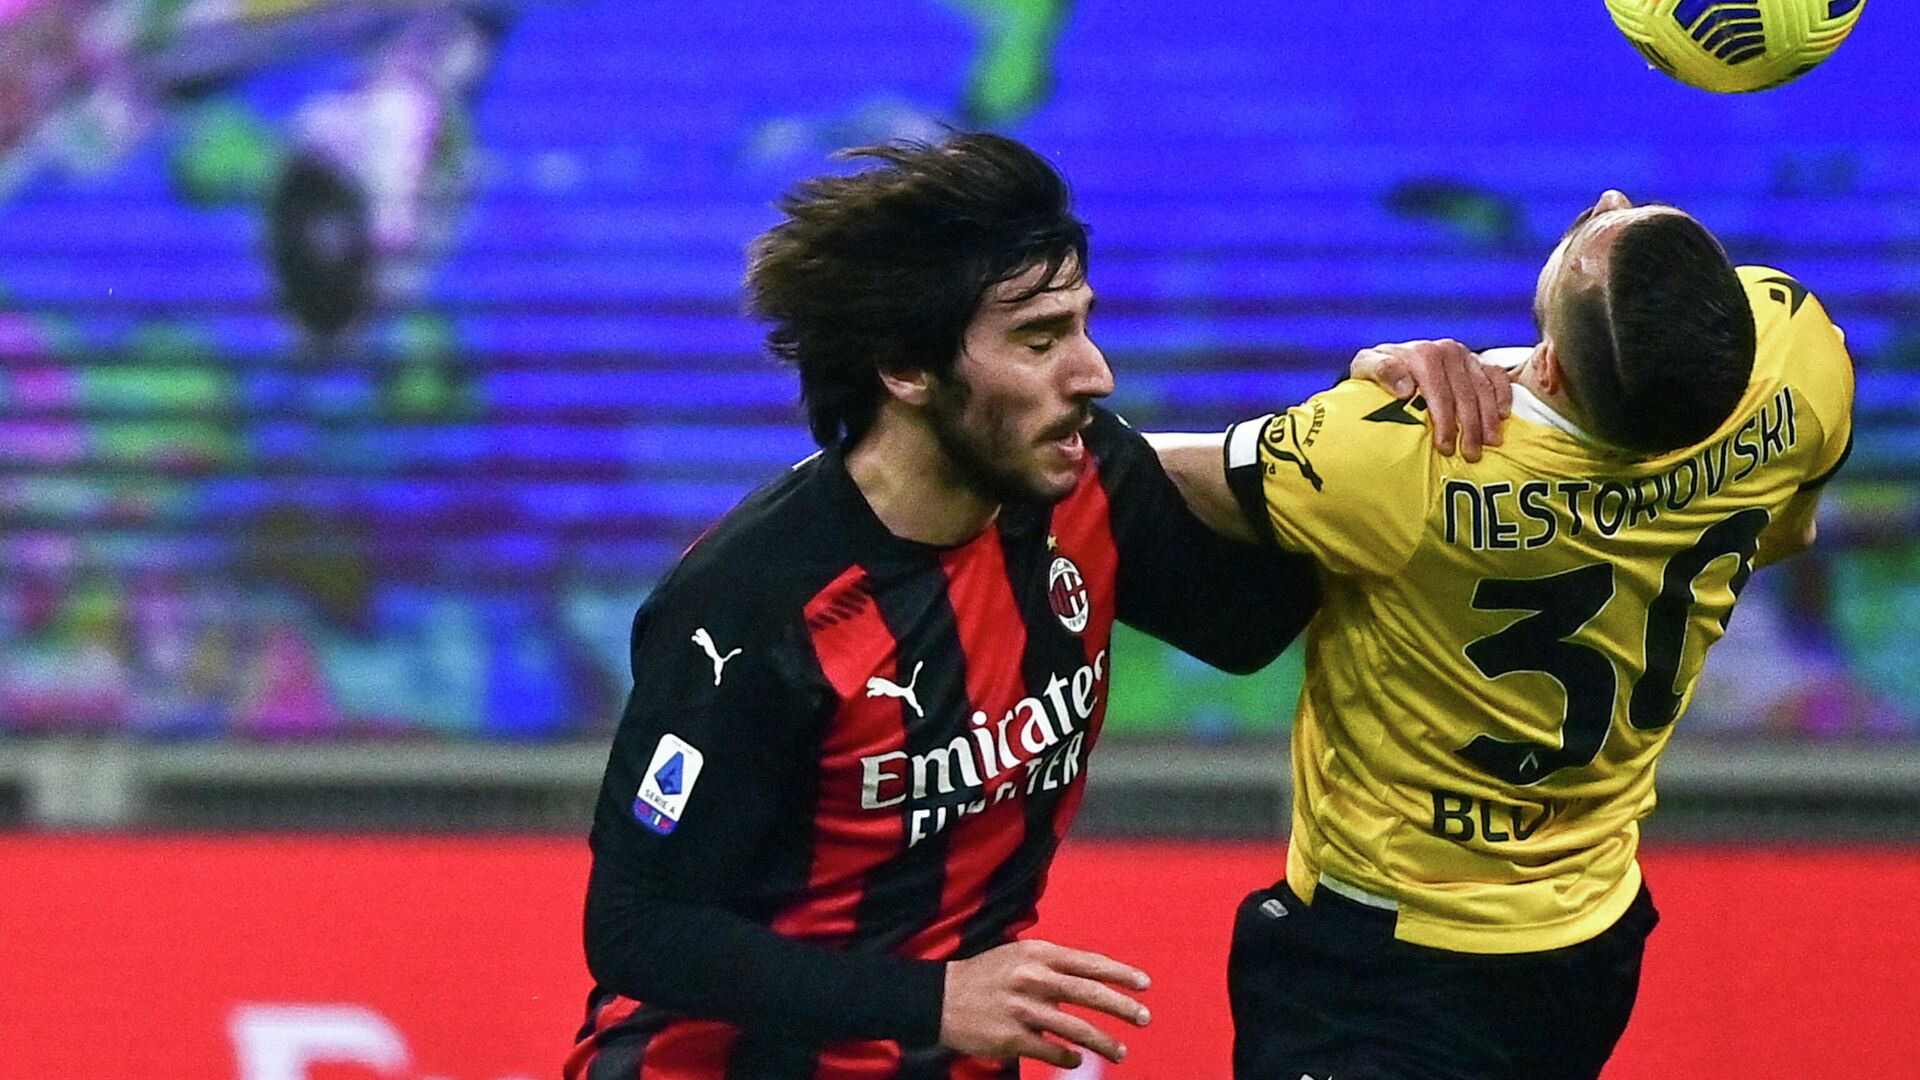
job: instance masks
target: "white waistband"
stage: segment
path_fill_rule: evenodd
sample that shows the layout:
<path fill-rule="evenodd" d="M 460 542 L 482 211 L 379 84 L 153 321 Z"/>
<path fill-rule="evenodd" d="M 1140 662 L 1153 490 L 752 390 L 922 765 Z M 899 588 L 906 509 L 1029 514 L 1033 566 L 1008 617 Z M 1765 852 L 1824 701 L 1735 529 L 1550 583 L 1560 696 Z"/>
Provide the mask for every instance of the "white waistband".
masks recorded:
<path fill-rule="evenodd" d="M 1394 899 L 1376 894 L 1349 883 L 1322 873 L 1318 879 L 1318 886 L 1345 898 L 1364 905 L 1388 911 L 1397 911 L 1399 904 Z"/>

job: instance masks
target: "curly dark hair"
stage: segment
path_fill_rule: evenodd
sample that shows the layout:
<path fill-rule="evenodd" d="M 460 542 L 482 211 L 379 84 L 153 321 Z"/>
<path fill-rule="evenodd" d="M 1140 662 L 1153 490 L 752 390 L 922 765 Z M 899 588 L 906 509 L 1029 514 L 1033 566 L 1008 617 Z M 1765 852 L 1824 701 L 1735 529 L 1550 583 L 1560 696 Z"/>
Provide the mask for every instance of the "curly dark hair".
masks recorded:
<path fill-rule="evenodd" d="M 771 353 L 797 370 L 812 437 L 821 445 L 859 440 L 871 426 L 881 402 L 880 372 L 924 370 L 947 376 L 961 351 L 966 329 L 989 290 L 1037 266 L 1045 271 L 1021 301 L 1045 290 L 1073 285 L 1085 274 L 1088 229 L 1071 211 L 1071 190 L 1057 170 L 1036 152 L 1012 139 L 985 133 L 957 133 L 937 143 L 903 141 L 843 151 L 842 158 L 876 160 L 878 167 L 803 181 L 778 202 L 784 219 L 751 243 L 745 282 L 750 313 L 771 324 L 766 338 Z M 1055 280 L 1066 267 L 1069 279 Z"/>

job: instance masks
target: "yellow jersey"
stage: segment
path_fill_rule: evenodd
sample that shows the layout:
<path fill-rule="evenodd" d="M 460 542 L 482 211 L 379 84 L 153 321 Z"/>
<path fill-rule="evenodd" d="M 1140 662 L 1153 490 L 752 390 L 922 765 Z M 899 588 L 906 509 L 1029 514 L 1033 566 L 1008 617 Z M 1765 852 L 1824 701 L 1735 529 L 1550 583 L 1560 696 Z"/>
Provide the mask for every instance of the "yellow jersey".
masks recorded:
<path fill-rule="evenodd" d="M 1466 953 L 1508 953 L 1559 948 L 1594 937 L 1623 915 L 1639 888 L 1638 821 L 1654 808 L 1654 766 L 1747 579 L 1760 533 L 1795 493 L 1821 483 L 1841 464 L 1850 443 L 1853 375 L 1841 334 L 1803 285 L 1774 269 L 1739 268 L 1757 321 L 1758 350 L 1748 390 L 1730 418 L 1705 442 L 1655 459 L 1636 460 L 1593 441 L 1520 387 L 1502 441 L 1475 463 L 1435 452 L 1422 402 L 1401 403 L 1373 384 L 1350 380 L 1285 412 L 1235 424 L 1225 439 L 1229 485 L 1263 536 L 1319 560 L 1325 602 L 1307 632 L 1306 676 L 1292 741 L 1294 803 L 1286 879 L 1309 903 L 1323 878 L 1396 906 L 1399 939 Z"/>

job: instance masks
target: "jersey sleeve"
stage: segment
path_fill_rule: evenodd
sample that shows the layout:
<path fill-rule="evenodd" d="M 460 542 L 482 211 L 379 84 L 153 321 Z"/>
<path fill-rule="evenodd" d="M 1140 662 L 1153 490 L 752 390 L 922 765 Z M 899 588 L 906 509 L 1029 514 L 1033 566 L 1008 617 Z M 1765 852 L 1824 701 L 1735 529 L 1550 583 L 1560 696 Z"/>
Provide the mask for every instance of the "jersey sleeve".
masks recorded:
<path fill-rule="evenodd" d="M 1145 439 L 1116 416 L 1099 409 L 1087 435 L 1107 495 L 1118 556 L 1116 614 L 1123 621 L 1215 667 L 1243 675 L 1260 669 L 1280 654 L 1311 620 L 1320 600 L 1312 563 L 1218 536 L 1191 511 Z"/>
<path fill-rule="evenodd" d="M 1405 567 L 1421 540 L 1435 469 L 1423 399 L 1403 403 L 1372 383 L 1351 379 L 1284 412 L 1251 419 L 1230 427 L 1225 442 L 1225 465 L 1229 485 L 1255 533 L 1283 550 L 1308 555 L 1337 574 L 1391 576 Z"/>
<path fill-rule="evenodd" d="M 1802 491 L 1821 485 L 1839 470 L 1851 452 L 1853 428 L 1854 373 L 1843 332 L 1831 319 L 1820 300 L 1795 278 L 1767 266 L 1742 266 L 1738 271 L 1755 311 L 1761 357 L 1756 363 L 1778 363 L 1782 377 L 1818 419 L 1822 441 L 1813 457 Z"/>
<path fill-rule="evenodd" d="M 740 603 L 697 615 L 672 605 L 639 615 L 633 632 L 633 689 L 614 740 L 595 814 L 585 924 L 588 966 L 602 986 L 655 1007 L 762 1031 L 822 1038 L 881 1038 L 928 1045 L 938 1037 L 944 966 L 937 963 L 822 947 L 786 938 L 770 930 L 765 868 L 807 837 L 793 832 L 812 818 L 807 802 L 827 700 L 798 625 L 755 636 Z M 874 994 L 870 987 L 885 985 L 895 992 Z"/>

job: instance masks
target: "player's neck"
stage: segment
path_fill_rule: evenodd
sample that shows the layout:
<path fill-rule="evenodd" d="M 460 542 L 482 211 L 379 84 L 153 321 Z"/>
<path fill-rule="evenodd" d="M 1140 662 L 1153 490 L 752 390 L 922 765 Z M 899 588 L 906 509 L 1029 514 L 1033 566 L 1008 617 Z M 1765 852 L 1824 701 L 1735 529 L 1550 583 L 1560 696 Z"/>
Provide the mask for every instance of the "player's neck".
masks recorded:
<path fill-rule="evenodd" d="M 1576 424 L 1580 423 L 1580 413 L 1566 393 L 1563 381 L 1549 389 L 1543 373 L 1548 361 L 1544 355 L 1545 345 L 1537 345 L 1527 359 L 1513 373 L 1513 380 L 1524 387 L 1554 412 Z"/>
<path fill-rule="evenodd" d="M 883 404 L 872 428 L 847 454 L 847 469 L 876 516 L 891 533 L 904 539 L 939 546 L 953 546 L 974 538 L 992 522 L 1000 507 L 965 484 L 928 427 L 917 418 Z"/>

